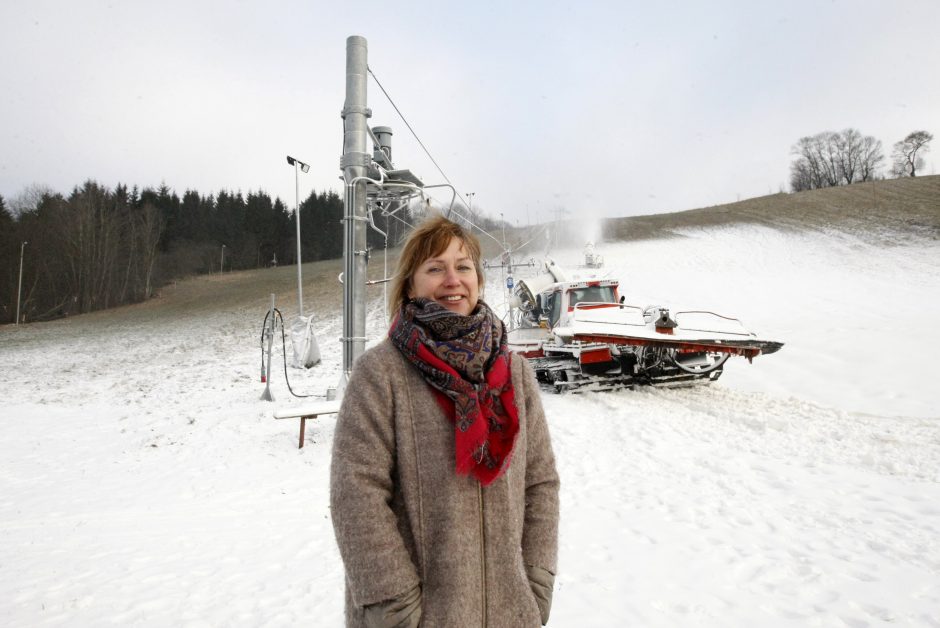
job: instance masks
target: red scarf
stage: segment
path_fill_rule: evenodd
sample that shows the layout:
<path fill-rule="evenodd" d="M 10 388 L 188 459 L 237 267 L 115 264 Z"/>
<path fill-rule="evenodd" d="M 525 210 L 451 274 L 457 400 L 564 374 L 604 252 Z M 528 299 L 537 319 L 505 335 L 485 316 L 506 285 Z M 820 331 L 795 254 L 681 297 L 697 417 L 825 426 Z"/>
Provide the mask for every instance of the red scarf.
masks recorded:
<path fill-rule="evenodd" d="M 509 465 L 519 426 L 510 369 L 511 362 L 503 324 L 481 300 L 473 314 L 461 317 L 429 299 L 417 299 L 405 303 L 391 324 L 389 336 L 394 344 L 419 371 L 435 392 L 439 404 L 455 425 L 456 455 L 456 470 L 459 475 L 472 474 L 485 486 L 493 482 Z"/>

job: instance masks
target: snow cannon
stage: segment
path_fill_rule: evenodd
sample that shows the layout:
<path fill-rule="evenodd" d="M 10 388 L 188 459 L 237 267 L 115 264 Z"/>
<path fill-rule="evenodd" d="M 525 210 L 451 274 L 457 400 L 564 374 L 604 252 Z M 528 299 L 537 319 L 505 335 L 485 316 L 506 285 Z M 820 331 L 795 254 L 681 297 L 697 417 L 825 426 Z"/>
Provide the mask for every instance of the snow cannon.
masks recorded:
<path fill-rule="evenodd" d="M 524 280 L 520 279 L 515 285 L 510 301 L 510 306 L 529 314 L 534 313 L 538 316 L 541 304 L 536 296 L 554 284 L 567 279 L 563 270 L 552 260 L 543 261 L 544 272 L 534 278 Z"/>

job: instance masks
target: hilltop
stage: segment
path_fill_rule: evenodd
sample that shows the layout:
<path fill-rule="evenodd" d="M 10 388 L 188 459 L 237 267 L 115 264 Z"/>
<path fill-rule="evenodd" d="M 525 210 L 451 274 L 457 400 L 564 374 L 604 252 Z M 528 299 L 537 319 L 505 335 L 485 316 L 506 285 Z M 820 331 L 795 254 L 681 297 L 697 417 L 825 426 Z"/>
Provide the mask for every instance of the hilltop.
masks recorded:
<path fill-rule="evenodd" d="M 883 180 L 790 194 L 781 193 L 744 200 L 739 202 L 665 214 L 606 219 L 603 228 L 604 239 L 608 241 L 635 240 L 675 236 L 681 229 L 748 224 L 759 224 L 789 231 L 842 231 L 857 235 L 875 244 L 892 244 L 919 237 L 940 239 L 940 175 L 923 177 Z"/>

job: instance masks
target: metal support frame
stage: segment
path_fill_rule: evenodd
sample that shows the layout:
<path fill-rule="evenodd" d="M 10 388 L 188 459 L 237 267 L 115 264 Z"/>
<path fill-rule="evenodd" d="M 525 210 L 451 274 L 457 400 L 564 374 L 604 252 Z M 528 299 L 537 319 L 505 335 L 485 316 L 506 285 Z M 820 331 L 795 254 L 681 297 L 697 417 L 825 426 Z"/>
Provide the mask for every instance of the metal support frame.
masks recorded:
<path fill-rule="evenodd" d="M 376 209 L 386 202 L 398 201 L 401 208 L 408 198 L 424 194 L 425 185 L 408 170 L 394 169 L 392 158 L 392 129 L 388 127 L 377 127 L 370 129 L 367 122 L 371 115 L 367 99 L 368 58 L 366 38 L 359 36 L 349 36 L 347 40 L 346 73 L 346 98 L 342 114 L 344 122 L 344 148 L 340 162 L 344 183 L 344 218 L 343 325 L 343 369 L 338 390 L 343 391 L 356 359 L 365 351 L 366 335 L 365 326 L 368 253 L 366 234 L 369 226 L 387 238 L 387 234 L 376 226 L 370 209 Z M 457 192 L 449 185 L 452 190 L 451 209 Z M 369 151 L 370 139 L 373 146 Z"/>
<path fill-rule="evenodd" d="M 367 40 L 360 36 L 351 36 L 347 38 L 346 73 L 346 99 L 342 114 L 344 121 L 344 141 L 341 165 L 345 183 L 344 220 L 343 345 L 343 374 L 340 387 L 344 388 L 356 359 L 365 351 L 365 281 L 367 269 L 366 240 L 366 181 L 357 178 L 365 176 L 373 157 L 368 150 L 369 129 L 366 120 L 372 115 L 367 106 Z"/>

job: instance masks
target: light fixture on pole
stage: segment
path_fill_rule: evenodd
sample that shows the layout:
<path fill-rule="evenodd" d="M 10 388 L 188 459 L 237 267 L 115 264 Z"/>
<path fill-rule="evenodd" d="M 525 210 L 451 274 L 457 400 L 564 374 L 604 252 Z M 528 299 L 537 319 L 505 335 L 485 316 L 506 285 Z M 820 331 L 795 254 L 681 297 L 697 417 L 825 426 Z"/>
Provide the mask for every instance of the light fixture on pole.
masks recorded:
<path fill-rule="evenodd" d="M 220 267 L 220 275 L 223 274 L 224 270 L 224 251 L 227 245 L 223 244 L 221 246 Z"/>
<path fill-rule="evenodd" d="M 21 244 L 21 250 L 19 274 L 16 317 L 15 324 L 18 325 L 20 321 L 20 312 L 21 292 L 22 286 L 23 264 L 24 249 L 26 244 L 29 242 L 23 241 Z"/>
<path fill-rule="evenodd" d="M 469 192 L 467 193 L 468 201 L 468 211 L 470 215 L 471 221 L 473 216 L 472 211 L 472 199 L 475 194 L 475 192 Z"/>
<path fill-rule="evenodd" d="M 310 165 L 303 162 L 290 156 L 286 156 L 288 164 L 294 166 L 295 172 L 295 198 L 296 202 L 295 207 L 297 248 L 297 266 L 298 290 L 299 316 L 303 316 L 302 272 L 301 269 L 301 235 L 299 205 L 299 173 L 298 169 L 306 173 L 309 171 Z"/>

